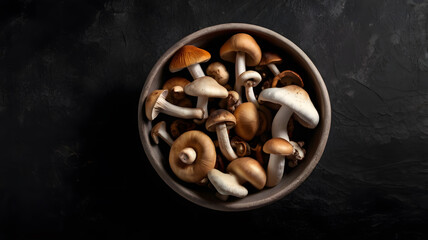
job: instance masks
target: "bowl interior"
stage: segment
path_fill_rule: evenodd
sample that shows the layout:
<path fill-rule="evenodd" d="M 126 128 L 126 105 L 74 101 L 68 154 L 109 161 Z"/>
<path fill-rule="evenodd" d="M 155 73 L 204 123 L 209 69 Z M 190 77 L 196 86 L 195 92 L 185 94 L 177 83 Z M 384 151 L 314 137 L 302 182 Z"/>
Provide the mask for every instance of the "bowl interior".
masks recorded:
<path fill-rule="evenodd" d="M 331 115 L 330 103 L 328 93 L 322 78 L 315 66 L 303 51 L 286 38 L 268 29 L 255 25 L 235 23 L 229 23 L 206 28 L 189 35 L 178 42 L 165 52 L 154 66 L 146 80 L 139 100 L 138 117 L 139 130 L 141 141 L 147 156 L 152 165 L 161 178 L 176 192 L 187 199 L 199 205 L 213 209 L 227 211 L 238 211 L 247 210 L 263 206 L 273 202 L 283 197 L 292 191 L 302 183 L 312 171 L 318 162 L 324 150 L 330 129 Z M 291 171 L 286 171 L 285 175 L 279 184 L 272 188 L 266 188 L 261 191 L 250 191 L 249 195 L 242 199 L 232 198 L 227 201 L 218 200 L 211 190 L 192 184 L 186 183 L 177 178 L 171 170 L 168 163 L 169 147 L 163 142 L 156 146 L 150 138 L 150 131 L 153 125 L 162 120 L 168 120 L 168 116 L 161 114 L 153 122 L 148 120 L 144 114 L 144 102 L 147 96 L 153 91 L 160 88 L 167 79 L 174 76 L 180 76 L 192 79 L 190 75 L 186 69 L 174 74 L 169 72 L 168 68 L 170 60 L 174 53 L 184 45 L 194 45 L 210 52 L 212 57 L 208 63 L 200 64 L 204 70 L 210 62 L 219 61 L 225 64 L 230 74 L 230 81 L 234 79 L 234 64 L 223 61 L 219 56 L 219 49 L 226 40 L 234 34 L 241 32 L 247 33 L 254 37 L 263 51 L 270 51 L 278 53 L 285 61 L 277 67 L 281 71 L 290 69 L 298 73 L 302 78 L 305 84 L 304 88 L 310 96 L 320 115 L 319 125 L 314 129 L 299 129 L 299 135 L 304 139 L 307 152 L 305 159 Z"/>

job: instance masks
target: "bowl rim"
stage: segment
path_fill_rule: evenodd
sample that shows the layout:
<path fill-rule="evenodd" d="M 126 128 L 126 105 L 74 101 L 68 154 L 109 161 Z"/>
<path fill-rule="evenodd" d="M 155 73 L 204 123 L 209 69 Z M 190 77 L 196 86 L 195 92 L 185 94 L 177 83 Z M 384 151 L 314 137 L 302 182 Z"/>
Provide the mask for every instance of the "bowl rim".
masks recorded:
<path fill-rule="evenodd" d="M 324 80 L 316 67 L 304 51 L 290 40 L 278 33 L 264 27 L 252 24 L 244 23 L 224 23 L 203 28 L 184 37 L 173 45 L 166 51 L 159 58 L 150 71 L 146 79 L 140 95 L 138 107 L 138 128 L 141 142 L 146 155 L 152 166 L 165 183 L 177 193 L 186 199 L 200 206 L 215 210 L 226 211 L 244 211 L 258 208 L 274 202 L 284 197 L 296 189 L 312 172 L 318 163 L 326 146 L 331 125 L 331 111 L 330 98 Z M 161 67 L 170 57 L 174 52 L 194 39 L 218 31 L 231 31 L 235 32 L 246 31 L 257 32 L 262 33 L 278 40 L 289 46 L 308 66 L 318 86 L 321 95 L 324 115 L 320 123 L 323 125 L 320 140 L 312 160 L 299 177 L 288 186 L 275 192 L 267 198 L 259 199 L 249 202 L 245 202 L 235 201 L 231 202 L 227 201 L 212 203 L 201 198 L 196 197 L 187 189 L 179 185 L 164 171 L 158 167 L 150 153 L 149 143 L 143 133 L 144 98 L 149 94 L 150 87 L 158 71 L 162 70 Z"/>

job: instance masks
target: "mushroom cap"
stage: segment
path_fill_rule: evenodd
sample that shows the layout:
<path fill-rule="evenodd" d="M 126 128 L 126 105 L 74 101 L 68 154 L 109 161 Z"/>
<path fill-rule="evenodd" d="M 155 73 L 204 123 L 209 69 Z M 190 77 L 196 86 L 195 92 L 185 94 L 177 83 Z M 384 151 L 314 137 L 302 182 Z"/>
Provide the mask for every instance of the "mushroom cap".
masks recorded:
<path fill-rule="evenodd" d="M 256 134 L 259 127 L 259 114 L 256 106 L 251 102 L 246 102 L 241 104 L 235 109 L 234 114 L 236 121 L 236 125 L 234 129 L 236 134 L 240 137 L 246 141 L 253 139 Z"/>
<path fill-rule="evenodd" d="M 216 126 L 219 124 L 226 124 L 227 129 L 229 129 L 236 125 L 236 119 L 234 115 L 228 111 L 223 109 L 218 109 L 211 113 L 206 121 L 205 125 L 207 130 L 211 132 L 215 132 L 216 130 Z"/>
<path fill-rule="evenodd" d="M 261 75 L 257 71 L 251 70 L 247 70 L 239 75 L 238 80 L 239 81 L 244 85 L 245 85 L 245 82 L 249 81 L 254 82 L 252 83 L 253 87 L 257 86 L 261 81 L 262 79 Z"/>
<path fill-rule="evenodd" d="M 185 45 L 176 52 L 171 61 L 169 67 L 170 72 L 174 73 L 179 71 L 191 65 L 199 63 L 206 62 L 211 58 L 211 54 L 207 51 L 205 50 L 192 45 Z"/>
<path fill-rule="evenodd" d="M 168 90 L 155 90 L 146 98 L 145 105 L 145 112 L 148 119 L 151 120 L 155 119 L 158 116 L 159 112 L 156 108 L 156 105 L 158 98 L 162 98 L 166 99 L 166 98 L 168 94 Z"/>
<path fill-rule="evenodd" d="M 227 89 L 220 85 L 216 80 L 211 77 L 207 76 L 203 76 L 194 80 L 194 81 L 186 85 L 184 88 L 185 93 L 192 96 L 205 96 L 211 98 L 225 98 L 229 95 Z"/>
<path fill-rule="evenodd" d="M 237 178 L 233 175 L 227 174 L 222 172 L 217 169 L 213 169 L 208 172 L 208 178 L 212 184 L 219 193 L 223 195 L 229 195 L 241 198 L 247 196 L 248 192 L 248 190 L 238 182 Z"/>
<path fill-rule="evenodd" d="M 188 84 L 191 82 L 185 78 L 181 77 L 173 77 L 169 79 L 163 84 L 162 89 L 165 89 L 170 90 L 174 87 L 177 86 L 181 86 L 183 88 Z"/>
<path fill-rule="evenodd" d="M 303 87 L 304 85 L 302 78 L 295 72 L 290 70 L 286 70 L 275 76 L 272 82 L 272 87 L 276 87 L 278 82 L 280 82 L 285 86 L 294 84 L 295 85 L 299 85 L 297 86 Z"/>
<path fill-rule="evenodd" d="M 275 53 L 269 52 L 264 52 L 263 51 L 261 60 L 259 64 L 259 65 L 264 66 L 272 63 L 275 64 L 281 64 L 283 60 L 280 56 Z"/>
<path fill-rule="evenodd" d="M 254 66 L 258 65 L 261 59 L 262 55 L 261 49 L 253 37 L 248 34 L 244 33 L 237 33 L 230 38 L 224 43 L 220 49 L 220 56 L 223 60 L 231 62 L 235 62 L 236 56 L 236 52 L 245 52 L 245 61 L 247 66 Z"/>
<path fill-rule="evenodd" d="M 156 143 L 154 144 L 159 144 L 159 139 L 158 134 L 160 130 L 166 130 L 166 123 L 165 121 L 161 121 L 156 124 L 156 125 L 152 127 L 151 132 L 151 136 L 153 140 Z"/>
<path fill-rule="evenodd" d="M 234 160 L 227 166 L 227 171 L 237 176 L 240 180 L 245 181 L 251 183 L 255 187 L 260 190 L 265 186 L 267 177 L 265 171 L 258 161 L 252 158 L 248 157 L 243 157 Z"/>
<path fill-rule="evenodd" d="M 180 135 L 174 142 L 171 147 L 169 157 L 169 163 L 172 170 L 177 177 L 186 182 L 195 183 L 200 181 L 207 176 L 208 171 L 214 168 L 216 160 L 216 152 L 214 144 L 209 136 L 202 132 L 197 130 L 191 130 Z M 196 153 L 196 160 L 191 164 L 187 164 L 182 162 L 179 158 L 179 152 L 188 147 L 193 148 Z"/>
<path fill-rule="evenodd" d="M 209 76 L 213 77 L 219 84 L 224 85 L 228 82 L 229 78 L 229 74 L 224 64 L 223 64 L 219 62 L 214 62 L 210 64 L 209 64 L 206 70 L 206 74 Z"/>
<path fill-rule="evenodd" d="M 307 92 L 302 88 L 296 85 L 289 85 L 284 87 L 278 88 L 272 88 L 264 89 L 260 94 L 258 100 L 261 101 L 266 101 L 286 106 L 292 109 L 296 116 L 296 119 L 299 123 L 308 128 L 314 128 L 318 125 L 319 121 L 319 115 L 310 98 Z"/>
<path fill-rule="evenodd" d="M 272 154 L 279 155 L 287 156 L 293 154 L 293 147 L 287 140 L 280 138 L 273 138 L 269 140 L 263 145 L 263 151 L 268 154 Z"/>

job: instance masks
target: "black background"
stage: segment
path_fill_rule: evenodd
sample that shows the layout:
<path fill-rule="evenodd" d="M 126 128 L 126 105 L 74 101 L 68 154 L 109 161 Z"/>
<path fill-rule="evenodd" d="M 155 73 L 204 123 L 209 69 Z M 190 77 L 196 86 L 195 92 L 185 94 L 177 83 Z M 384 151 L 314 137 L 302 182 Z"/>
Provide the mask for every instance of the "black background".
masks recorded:
<path fill-rule="evenodd" d="M 422 239 L 427 237 L 428 209 L 428 1 L 415 0 L 401 1 L 320 1 L 199 1 L 195 0 L 179 1 L 101 1 L 3 1 L 0 7 L 0 239 L 73 239 L 111 237 L 134 239 L 172 234 L 185 237 L 230 236 L 230 233 L 267 236 L 277 235 L 284 239 L 312 239 L 338 237 L 349 239 Z M 305 51 L 319 69 L 329 91 L 332 108 L 332 129 L 323 157 L 309 178 L 290 195 L 271 205 L 251 211 L 236 213 L 223 213 L 199 207 L 180 197 L 159 178 L 147 160 L 139 139 L 137 124 L 137 107 L 140 93 L 150 69 L 161 55 L 178 40 L 201 28 L 228 22 L 242 22 L 256 24 L 273 30 L 290 39 Z"/>

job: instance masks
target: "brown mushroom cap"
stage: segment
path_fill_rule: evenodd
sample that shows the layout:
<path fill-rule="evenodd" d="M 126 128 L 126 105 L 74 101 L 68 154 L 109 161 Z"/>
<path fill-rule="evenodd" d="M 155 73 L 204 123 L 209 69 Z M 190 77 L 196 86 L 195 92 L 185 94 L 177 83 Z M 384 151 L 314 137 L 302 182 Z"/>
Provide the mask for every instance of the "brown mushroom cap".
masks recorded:
<path fill-rule="evenodd" d="M 234 35 L 225 42 L 220 49 L 220 56 L 223 60 L 231 62 L 235 62 L 236 52 L 245 52 L 245 61 L 247 66 L 254 66 L 258 65 L 261 59 L 262 55 L 261 49 L 253 37 L 248 34 L 244 33 L 239 33 Z"/>
<path fill-rule="evenodd" d="M 200 181 L 207 176 L 208 171 L 214 168 L 216 160 L 216 152 L 214 144 L 209 136 L 202 132 L 197 130 L 193 130 L 184 133 L 177 138 L 172 145 L 170 150 L 169 159 L 169 163 L 172 170 L 177 177 L 186 182 L 195 183 Z M 182 162 L 179 158 L 179 152 L 188 147 L 193 148 L 196 152 L 196 160 L 191 164 L 187 164 Z"/>
<path fill-rule="evenodd" d="M 207 51 L 192 45 L 185 45 L 176 52 L 171 61 L 169 66 L 169 70 L 174 73 L 194 64 L 205 62 L 207 62 L 211 57 L 210 53 Z"/>
<path fill-rule="evenodd" d="M 267 177 L 265 171 L 258 161 L 252 158 L 248 157 L 244 157 L 233 160 L 228 166 L 227 171 L 237 176 L 241 180 L 251 183 L 255 187 L 260 190 L 265 186 Z"/>
<path fill-rule="evenodd" d="M 281 64 L 282 62 L 282 58 L 278 55 L 276 53 L 268 52 L 264 52 L 263 51 L 261 60 L 259 64 L 259 65 L 264 66 L 272 63 L 275 64 Z"/>
<path fill-rule="evenodd" d="M 257 107 L 251 102 L 246 102 L 239 105 L 235 110 L 234 115 L 236 119 L 236 125 L 234 129 L 236 134 L 240 137 L 246 141 L 252 140 L 256 134 L 259 127 L 259 119 Z"/>
<path fill-rule="evenodd" d="M 280 82 L 281 82 L 283 86 L 292 85 L 296 85 L 301 87 L 305 86 L 304 85 L 302 78 L 295 72 L 290 70 L 286 70 L 275 76 L 272 82 L 272 87 L 276 87 L 279 81 Z"/>
<path fill-rule="evenodd" d="M 184 89 L 185 93 L 192 96 L 203 96 L 211 98 L 226 98 L 228 95 L 228 91 L 222 86 L 214 79 L 213 78 L 208 76 L 204 76 L 196 79 L 192 82 L 186 85 Z"/>
<path fill-rule="evenodd" d="M 236 123 L 236 119 L 234 115 L 228 111 L 223 109 L 218 109 L 210 114 L 210 115 L 206 121 L 206 129 L 211 132 L 215 132 L 216 130 L 216 125 L 221 124 L 225 124 L 228 129 L 232 128 Z"/>
<path fill-rule="evenodd" d="M 159 113 L 160 112 L 155 109 L 155 105 L 159 97 L 166 98 L 168 94 L 168 90 L 155 90 L 146 98 L 145 105 L 145 112 L 148 119 L 151 120 L 155 119 Z"/>
<path fill-rule="evenodd" d="M 263 145 L 263 151 L 268 154 L 272 154 L 279 155 L 287 156 L 293 154 L 293 147 L 287 140 L 280 138 L 273 138 L 269 140 Z"/>

